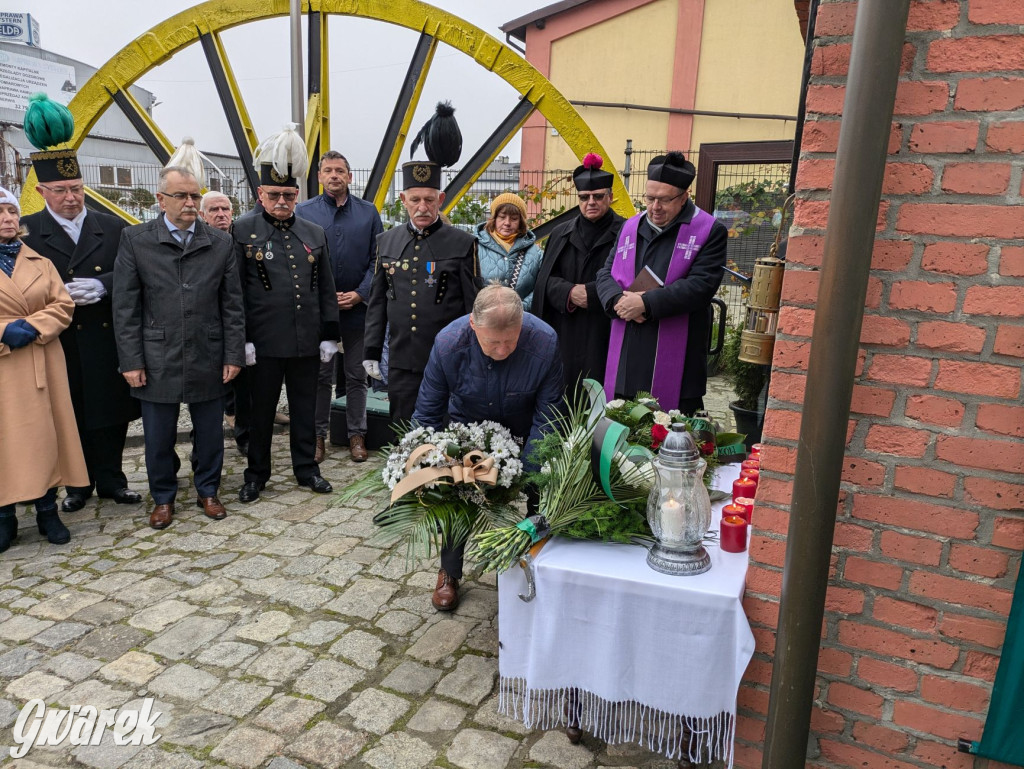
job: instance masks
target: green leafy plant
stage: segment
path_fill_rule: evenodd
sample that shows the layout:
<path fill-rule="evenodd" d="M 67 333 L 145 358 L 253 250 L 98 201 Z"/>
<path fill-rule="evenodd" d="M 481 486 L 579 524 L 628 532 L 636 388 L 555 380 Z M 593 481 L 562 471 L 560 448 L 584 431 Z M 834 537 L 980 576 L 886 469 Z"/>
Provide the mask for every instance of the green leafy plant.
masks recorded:
<path fill-rule="evenodd" d="M 736 184 L 718 191 L 715 198 L 715 214 L 729 229 L 729 237 L 740 237 L 751 234 L 758 226 L 772 222 L 774 218 L 781 210 L 788 191 L 788 180 L 779 178 L 773 179 L 763 178 L 750 180 Z"/>

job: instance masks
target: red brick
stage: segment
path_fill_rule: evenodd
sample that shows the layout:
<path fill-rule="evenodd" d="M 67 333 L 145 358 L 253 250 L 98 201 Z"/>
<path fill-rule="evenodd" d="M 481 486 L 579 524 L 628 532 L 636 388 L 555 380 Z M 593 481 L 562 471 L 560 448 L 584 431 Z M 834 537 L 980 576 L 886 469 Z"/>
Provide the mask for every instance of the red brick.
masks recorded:
<path fill-rule="evenodd" d="M 933 361 L 927 358 L 897 355 L 874 354 L 868 372 L 868 378 L 877 381 L 921 387 L 927 386 L 931 379 Z"/>
<path fill-rule="evenodd" d="M 859 493 L 854 496 L 852 515 L 856 518 L 873 521 L 895 527 L 934 534 L 949 538 L 973 540 L 980 519 L 977 513 L 927 502 L 904 499 L 899 499 L 864 493 Z"/>
<path fill-rule="evenodd" d="M 999 264 L 999 274 L 1008 277 L 1024 277 L 1024 247 L 1003 245 L 1000 251 Z"/>
<path fill-rule="evenodd" d="M 865 310 L 875 310 L 880 308 L 881 304 L 881 299 L 883 291 L 883 284 L 878 278 L 869 276 L 865 301 Z"/>
<path fill-rule="evenodd" d="M 913 2 L 910 6 L 907 27 L 908 31 L 921 31 L 948 30 L 957 25 L 960 15 L 960 4 L 954 0 L 926 0 L 922 2 Z"/>
<path fill-rule="evenodd" d="M 932 72 L 940 73 L 949 72 L 982 72 L 1024 70 L 1024 37 L 1017 35 L 992 35 L 985 36 L 939 39 L 933 41 L 929 46 L 927 54 L 927 68 Z"/>
<path fill-rule="evenodd" d="M 833 675 L 841 677 L 848 677 L 852 668 L 853 656 L 847 652 L 831 648 L 823 648 L 819 650 L 818 663 L 818 672 L 828 675 Z"/>
<path fill-rule="evenodd" d="M 877 596 L 874 601 L 872 615 L 878 622 L 925 632 L 934 630 L 936 626 L 937 611 L 932 608 L 904 601 L 895 600 L 884 596 Z"/>
<path fill-rule="evenodd" d="M 965 479 L 965 490 L 969 500 L 994 510 L 1013 511 L 1024 510 L 1024 485 L 980 478 L 971 476 Z"/>
<path fill-rule="evenodd" d="M 942 191 L 953 193 L 984 195 L 997 195 L 1005 193 L 1008 189 L 1011 169 L 1010 164 L 994 163 L 962 163 L 948 165 L 945 169 L 942 176 Z"/>
<path fill-rule="evenodd" d="M 875 239 L 871 265 L 872 270 L 897 271 L 902 271 L 908 266 L 913 255 L 914 246 L 912 242 L 904 240 L 895 240 Z"/>
<path fill-rule="evenodd" d="M 890 163 L 886 166 L 882 192 L 887 195 L 911 194 L 918 195 L 930 191 L 934 180 L 934 171 L 924 164 L 907 162 L 908 163 Z"/>
<path fill-rule="evenodd" d="M 782 292 L 782 298 L 784 302 L 791 302 L 795 304 L 815 304 L 817 300 L 820 273 L 816 271 L 804 270 L 787 270 L 784 277 Z"/>
<path fill-rule="evenodd" d="M 908 323 L 897 318 L 878 315 L 864 315 L 860 340 L 862 344 L 904 347 L 910 341 L 910 328 Z"/>
<path fill-rule="evenodd" d="M 844 461 L 844 466 L 842 476 L 842 481 L 859 486 L 870 487 L 880 487 L 885 479 L 886 468 L 882 464 L 866 460 L 860 457 L 847 457 Z"/>
<path fill-rule="evenodd" d="M 788 474 L 792 475 L 795 470 L 797 451 L 795 448 L 791 448 L 779 446 L 770 446 L 761 451 L 760 471 L 769 471 Z"/>
<path fill-rule="evenodd" d="M 968 9 L 968 19 L 972 24 L 1024 25 L 1024 6 L 1017 0 L 971 0 Z"/>
<path fill-rule="evenodd" d="M 829 208 L 829 200 L 798 200 L 794 217 L 794 225 L 809 229 L 826 229 L 828 224 Z M 890 201 L 883 200 L 880 204 L 876 221 L 876 230 L 882 230 L 886 228 L 886 219 Z"/>
<path fill-rule="evenodd" d="M 986 149 L 993 152 L 1005 152 L 1018 154 L 1024 151 L 1024 121 L 1005 121 L 991 124 L 988 129 L 986 139 Z"/>
<path fill-rule="evenodd" d="M 827 711 L 816 707 L 811 713 L 810 724 L 812 732 L 817 735 L 826 734 L 839 734 L 845 729 L 846 719 L 842 714 L 834 711 Z"/>
<path fill-rule="evenodd" d="M 982 244 L 945 241 L 941 241 L 925 245 L 922 260 L 922 268 L 934 272 L 958 275 L 966 275 L 970 276 L 984 274 L 988 269 L 988 257 L 990 246 Z"/>
<path fill-rule="evenodd" d="M 886 389 L 855 384 L 851 404 L 851 412 L 859 414 L 887 417 L 891 415 L 895 399 L 895 392 Z"/>
<path fill-rule="evenodd" d="M 968 651 L 966 655 L 963 670 L 965 675 L 989 681 L 994 680 L 999 661 L 999 656 L 976 651 Z"/>
<path fill-rule="evenodd" d="M 874 424 L 869 427 L 864 443 L 866 451 L 905 457 L 923 457 L 931 440 L 931 434 L 919 429 L 902 427 L 885 424 Z"/>
<path fill-rule="evenodd" d="M 934 385 L 936 389 L 1003 398 L 1016 398 L 1020 392 L 1020 368 L 987 363 L 952 360 L 939 360 L 939 369 Z"/>
<path fill-rule="evenodd" d="M 941 710 L 916 703 L 898 700 L 894 703 L 892 720 L 896 724 L 907 727 L 916 731 L 949 739 L 955 736 L 980 734 L 984 720 L 963 715 L 947 713 Z"/>
<path fill-rule="evenodd" d="M 1024 316 L 1024 286 L 970 286 L 967 290 L 962 309 L 965 313 L 1019 318 Z"/>
<path fill-rule="evenodd" d="M 1006 623 L 969 616 L 956 614 L 946 611 L 943 616 L 939 631 L 944 635 L 995 649 L 1000 648 L 1005 638 L 1006 628 Z"/>
<path fill-rule="evenodd" d="M 765 476 L 759 479 L 757 490 L 757 499 L 759 503 L 789 504 L 791 500 L 793 483 L 791 480 L 784 480 Z"/>
<path fill-rule="evenodd" d="M 899 231 L 919 234 L 946 236 L 1009 239 L 1024 239 L 1024 206 L 999 206 L 929 203 L 905 203 L 900 206 L 896 227 Z"/>
<path fill-rule="evenodd" d="M 985 711 L 989 702 L 989 693 L 987 689 L 973 684 L 955 681 L 937 676 L 924 675 L 921 681 L 921 696 L 923 700 L 955 710 L 980 713 Z"/>
<path fill-rule="evenodd" d="M 766 690 L 755 689 L 751 687 L 742 687 L 738 693 L 737 702 L 738 707 L 748 709 L 761 715 L 767 714 L 769 694 Z"/>
<path fill-rule="evenodd" d="M 749 684 L 752 683 L 758 684 L 769 687 L 772 673 L 772 667 L 771 663 L 765 660 L 754 658 L 749 663 L 743 675 L 743 681 Z"/>
<path fill-rule="evenodd" d="M 900 561 L 926 565 L 938 566 L 942 555 L 943 545 L 941 541 L 933 538 L 927 538 L 907 535 L 892 531 L 882 531 L 880 543 L 881 554 Z"/>
<path fill-rule="evenodd" d="M 869 690 L 858 688 L 842 682 L 835 681 L 830 683 L 828 688 L 827 703 L 844 710 L 848 710 L 879 718 L 884 701 L 882 697 Z"/>
<path fill-rule="evenodd" d="M 968 581 L 958 577 L 952 577 L 918 570 L 910 574 L 909 590 L 911 594 L 918 595 L 947 603 L 970 606 L 1003 615 L 1008 614 L 1013 592 L 985 584 Z"/>
<path fill-rule="evenodd" d="M 820 37 L 841 36 L 852 36 L 857 7 L 856 2 L 844 2 L 840 3 L 828 3 L 820 5 L 815 26 L 815 34 Z"/>
<path fill-rule="evenodd" d="M 960 651 L 956 646 L 931 638 L 922 638 L 908 635 L 889 628 L 874 626 L 851 620 L 840 620 L 839 625 L 839 643 L 844 646 L 876 653 L 887 658 L 896 657 L 948 670 L 956 663 Z"/>
<path fill-rule="evenodd" d="M 782 339 L 775 342 L 772 366 L 777 369 L 796 369 L 807 370 L 810 349 L 810 342 L 801 342 Z"/>
<path fill-rule="evenodd" d="M 764 537 L 751 538 L 748 549 L 750 561 L 781 568 L 784 564 L 785 559 L 786 543 L 781 540 Z"/>
<path fill-rule="evenodd" d="M 799 404 L 803 403 L 806 381 L 806 376 L 802 374 L 789 374 L 782 372 L 773 372 L 769 389 L 770 396 L 780 400 Z"/>
<path fill-rule="evenodd" d="M 819 748 L 823 757 L 828 761 L 820 766 L 863 767 L 873 769 L 917 769 L 917 765 L 867 750 L 859 745 L 822 738 L 819 742 Z"/>
<path fill-rule="evenodd" d="M 927 153 L 951 153 L 955 154 L 973 152 L 977 144 L 978 134 L 978 126 L 977 122 L 955 121 L 917 123 L 912 127 L 908 147 L 912 152 Z"/>
<path fill-rule="evenodd" d="M 837 151 L 840 126 L 840 122 L 836 120 L 809 119 L 805 124 L 804 132 L 801 143 L 801 151 L 809 153 L 833 153 Z"/>
<path fill-rule="evenodd" d="M 803 235 L 789 238 L 786 255 L 787 263 L 804 265 L 810 267 L 820 267 L 821 263 L 824 243 L 824 237 L 816 235 Z M 800 161 L 800 174 L 807 164 L 820 162 L 813 159 L 806 159 Z"/>
<path fill-rule="evenodd" d="M 1024 408 L 991 403 L 983 403 L 978 406 L 976 425 L 981 429 L 997 434 L 1015 437 L 1024 438 Z"/>
<path fill-rule="evenodd" d="M 906 416 L 912 419 L 936 425 L 950 427 L 957 427 L 962 423 L 965 411 L 963 403 L 957 400 L 929 395 L 910 395 L 907 400 L 905 411 Z"/>
<path fill-rule="evenodd" d="M 864 551 L 869 548 L 874 537 L 874 533 L 872 529 L 840 520 L 836 522 L 835 534 L 833 544 L 835 548 Z M 858 464 L 865 464 L 858 460 L 857 460 Z"/>
<path fill-rule="evenodd" d="M 900 81 L 897 86 L 894 108 L 894 115 L 919 116 L 942 111 L 947 108 L 949 96 L 949 84 L 942 81 Z"/>
<path fill-rule="evenodd" d="M 946 472 L 927 468 L 907 465 L 896 466 L 894 481 L 894 487 L 914 493 L 929 496 L 952 498 L 955 490 L 956 476 Z"/>
<path fill-rule="evenodd" d="M 780 308 L 779 323 L 780 334 L 788 336 L 808 338 L 812 337 L 815 312 L 813 309 L 797 308 L 787 305 Z"/>
<path fill-rule="evenodd" d="M 1002 325 L 997 330 L 993 350 L 996 354 L 1017 357 L 1024 357 L 1024 327 Z"/>
<path fill-rule="evenodd" d="M 1007 572 L 1009 565 L 1009 553 L 970 545 L 955 543 L 951 545 L 949 560 L 949 566 L 961 572 L 987 577 L 995 579 L 1004 576 Z"/>
<path fill-rule="evenodd" d="M 951 313 L 956 307 L 956 286 L 952 283 L 936 283 L 920 281 L 898 281 L 893 283 L 890 293 L 889 304 L 892 309 L 916 310 L 925 312 L 944 313 Z"/>
<path fill-rule="evenodd" d="M 901 753 L 907 746 L 909 741 L 906 734 L 886 727 L 879 724 L 862 721 L 856 721 L 853 726 L 852 735 L 857 742 L 891 754 Z"/>
<path fill-rule="evenodd" d="M 748 593 L 743 596 L 743 607 L 749 621 L 754 625 L 762 624 L 773 628 L 777 626 L 778 618 L 779 605 L 777 601 L 771 601 L 755 597 Z"/>
<path fill-rule="evenodd" d="M 914 671 L 903 666 L 869 657 L 861 656 L 857 665 L 857 674 L 860 679 L 879 688 L 891 689 L 902 692 L 915 692 L 918 687 L 918 674 Z"/>
<path fill-rule="evenodd" d="M 769 570 L 753 564 L 751 564 L 748 570 L 747 579 L 747 589 L 755 593 L 771 595 L 781 595 L 782 574 L 780 570 Z"/>
<path fill-rule="evenodd" d="M 1024 463 L 1024 446 L 1020 442 L 970 438 L 959 436 L 939 436 L 936 441 L 936 458 L 966 467 L 972 467 L 995 471 L 1019 473 Z"/>
<path fill-rule="evenodd" d="M 899 589 L 903 576 L 903 569 L 898 566 L 869 560 L 851 555 L 847 559 L 844 570 L 844 577 L 847 581 L 857 584 L 869 585 L 895 591 Z"/>
<path fill-rule="evenodd" d="M 917 329 L 917 337 L 916 344 L 921 347 L 940 350 L 977 354 L 981 352 L 984 346 L 986 337 L 986 329 L 966 324 L 941 321 L 919 322 Z"/>
<path fill-rule="evenodd" d="M 842 115 L 845 96 L 845 86 L 821 84 L 808 85 L 805 103 L 807 113 L 829 115 Z"/>
<path fill-rule="evenodd" d="M 917 760 L 922 761 L 925 766 L 934 767 L 942 767 L 942 769 L 975 769 L 975 759 L 973 755 L 964 753 L 959 753 L 955 747 L 943 743 L 917 738 L 913 755 Z M 988 769 L 1011 769 L 1005 766 L 1001 768 L 996 764 L 989 762 Z M 977 735 L 964 735 L 971 737 L 981 737 Z"/>
<path fill-rule="evenodd" d="M 1024 78 L 993 77 L 989 78 L 964 78 L 959 81 L 953 107 L 958 110 L 975 111 L 1011 111 L 1024 106 Z"/>
<path fill-rule="evenodd" d="M 836 43 L 834 44 L 820 44 L 815 47 L 812 57 L 811 74 L 816 77 L 845 77 L 848 73 L 852 45 L 848 43 Z M 916 52 L 915 46 L 905 42 L 901 60 L 901 73 L 911 72 Z"/>
<path fill-rule="evenodd" d="M 765 422 L 763 430 L 764 434 L 776 438 L 795 441 L 799 438 L 801 415 L 800 411 L 789 411 L 779 408 L 773 408 L 766 411 Z M 773 374 L 773 384 L 775 378 Z"/>
<path fill-rule="evenodd" d="M 850 588 L 841 588 L 833 585 L 829 585 L 826 596 L 825 607 L 827 611 L 847 615 L 855 615 L 862 613 L 864 602 L 864 595 L 863 591 Z"/>
<path fill-rule="evenodd" d="M 835 170 L 835 161 L 831 159 L 824 159 L 808 158 L 800 161 L 798 170 L 797 185 L 798 189 L 805 190 L 831 189 Z M 787 247 L 787 262 L 790 258 L 789 251 Z"/>

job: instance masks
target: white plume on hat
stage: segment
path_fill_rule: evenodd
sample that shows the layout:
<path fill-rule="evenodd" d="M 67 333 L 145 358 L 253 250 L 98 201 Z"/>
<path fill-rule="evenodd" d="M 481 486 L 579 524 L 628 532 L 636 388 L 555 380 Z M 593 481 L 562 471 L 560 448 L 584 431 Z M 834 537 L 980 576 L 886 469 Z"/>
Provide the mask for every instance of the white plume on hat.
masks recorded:
<path fill-rule="evenodd" d="M 209 164 L 221 177 L 225 176 L 224 172 L 220 169 L 205 155 L 195 147 L 194 138 L 186 136 L 167 162 L 166 167 L 182 167 L 189 171 L 197 180 L 201 188 L 206 187 L 205 164 Z"/>
<path fill-rule="evenodd" d="M 19 215 L 21 214 L 20 203 L 17 197 L 11 192 L 5 188 L 0 187 L 0 204 L 10 204 L 14 205 Z"/>
<path fill-rule="evenodd" d="M 258 169 L 261 164 L 271 164 L 276 172 L 283 177 L 290 175 L 294 177 L 305 176 L 308 166 L 308 160 L 305 142 L 297 132 L 298 124 L 294 123 L 287 123 L 282 131 L 267 138 L 254 151 L 253 158 L 254 166 Z"/>

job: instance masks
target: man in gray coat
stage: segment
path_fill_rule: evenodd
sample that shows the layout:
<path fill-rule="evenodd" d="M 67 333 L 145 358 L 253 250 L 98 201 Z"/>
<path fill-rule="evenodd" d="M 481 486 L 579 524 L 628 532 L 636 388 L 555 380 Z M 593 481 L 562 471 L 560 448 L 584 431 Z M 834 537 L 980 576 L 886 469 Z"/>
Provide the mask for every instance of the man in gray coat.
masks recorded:
<path fill-rule="evenodd" d="M 180 403 L 188 403 L 195 432 L 194 482 L 198 493 L 197 504 L 209 518 L 220 520 L 227 514 L 217 497 L 223 461 L 222 413 L 226 384 L 238 374 L 244 362 L 245 327 L 240 286 L 230 236 L 198 220 L 200 182 L 185 168 L 170 166 L 161 171 L 157 196 L 163 217 L 124 229 L 114 272 L 114 317 L 120 369 L 133 394 L 141 403 L 150 491 L 155 505 L 150 517 L 150 526 L 159 530 L 171 524 L 177 487 L 174 465 L 177 425 Z"/>

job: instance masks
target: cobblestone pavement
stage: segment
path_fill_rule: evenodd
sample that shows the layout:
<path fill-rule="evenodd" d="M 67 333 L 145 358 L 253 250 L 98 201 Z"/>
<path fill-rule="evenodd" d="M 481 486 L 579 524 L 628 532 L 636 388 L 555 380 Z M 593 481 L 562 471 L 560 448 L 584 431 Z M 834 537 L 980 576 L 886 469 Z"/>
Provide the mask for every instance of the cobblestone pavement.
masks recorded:
<path fill-rule="evenodd" d="M 212 522 L 197 510 L 186 469 L 181 472 L 177 514 L 171 528 L 157 532 L 148 527 L 149 500 L 135 508 L 93 498 L 80 512 L 63 516 L 73 535 L 68 546 L 51 546 L 37 533 L 31 513 L 19 508 L 19 539 L 0 559 L 0 751 L 12 766 L 181 769 L 206 766 L 254 768 L 335 767 L 491 769 L 529 767 L 572 769 L 607 766 L 668 769 L 676 764 L 636 746 L 609 747 L 588 735 L 574 747 L 560 731 L 536 732 L 497 714 L 497 597 L 494 575 L 465 582 L 457 613 L 436 614 L 429 599 L 436 574 L 435 562 L 408 573 L 402 558 L 371 545 L 373 502 L 364 499 L 353 508 L 296 486 L 290 472 L 286 435 L 278 434 L 274 444 L 275 474 L 259 502 L 245 506 L 236 501 L 244 462 L 228 438 L 222 495 L 230 517 Z M 155 697 L 160 741 L 148 746 L 115 746 L 108 731 L 98 746 L 33 747 L 21 761 L 6 758 L 16 717 L 27 700 L 40 697 L 50 706 L 138 707 L 143 697 Z M 345 449 L 333 447 L 321 472 L 338 490 L 371 464 L 352 464 Z M 130 446 L 124 457 L 132 488 L 146 491 L 142 446 Z M 187 469 L 186 445 L 177 448 Z"/>

